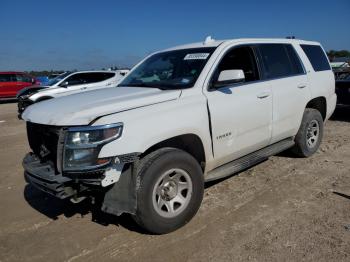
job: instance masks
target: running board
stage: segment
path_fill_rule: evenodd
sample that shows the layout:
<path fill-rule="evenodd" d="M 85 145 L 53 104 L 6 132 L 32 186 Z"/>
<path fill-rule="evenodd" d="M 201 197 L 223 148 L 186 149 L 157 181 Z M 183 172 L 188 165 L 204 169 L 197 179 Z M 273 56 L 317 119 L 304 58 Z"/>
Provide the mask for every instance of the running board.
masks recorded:
<path fill-rule="evenodd" d="M 271 145 L 252 153 L 223 165 L 218 167 L 213 170 L 208 172 L 205 177 L 206 182 L 226 177 L 232 175 L 248 168 L 261 162 L 271 156 L 279 153 L 291 147 L 295 144 L 293 138 L 289 138 Z"/>

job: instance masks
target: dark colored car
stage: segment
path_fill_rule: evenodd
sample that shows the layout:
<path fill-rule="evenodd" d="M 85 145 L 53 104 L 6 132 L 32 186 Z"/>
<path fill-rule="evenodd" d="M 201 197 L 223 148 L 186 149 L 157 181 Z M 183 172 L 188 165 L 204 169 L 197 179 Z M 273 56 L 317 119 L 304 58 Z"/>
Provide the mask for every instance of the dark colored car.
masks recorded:
<path fill-rule="evenodd" d="M 29 86 L 35 85 L 39 85 L 41 83 L 38 81 L 33 77 L 28 74 L 21 72 L 0 72 L 0 98 L 7 99 L 16 97 L 18 91 Z"/>
<path fill-rule="evenodd" d="M 343 72 L 336 74 L 336 86 L 337 102 L 338 104 L 349 105 L 350 105 L 350 68 L 348 72 Z"/>

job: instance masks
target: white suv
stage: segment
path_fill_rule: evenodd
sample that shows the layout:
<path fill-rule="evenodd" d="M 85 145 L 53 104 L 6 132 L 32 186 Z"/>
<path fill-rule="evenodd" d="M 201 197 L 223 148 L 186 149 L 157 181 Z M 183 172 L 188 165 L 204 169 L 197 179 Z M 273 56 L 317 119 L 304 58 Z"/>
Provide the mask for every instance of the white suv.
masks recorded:
<path fill-rule="evenodd" d="M 101 88 L 114 86 L 127 74 L 127 70 L 118 70 L 116 71 L 90 71 L 68 72 L 62 74 L 50 80 L 46 86 L 37 86 L 29 87 L 20 91 L 17 95 L 18 101 L 18 109 L 19 117 L 26 107 L 34 103 L 53 98 L 96 89 Z"/>
<path fill-rule="evenodd" d="M 113 214 L 130 213 L 138 223 L 148 231 L 159 234 L 175 230 L 191 220 L 201 204 L 204 188 L 204 182 L 232 175 L 260 162 L 286 149 L 291 149 L 297 156 L 308 157 L 317 151 L 322 139 L 324 122 L 332 115 L 336 105 L 335 82 L 327 57 L 319 43 L 292 39 L 240 39 L 217 41 L 208 38 L 205 42 L 176 47 L 150 55 L 138 64 L 117 87 L 76 94 L 43 102 L 29 107 L 22 116 L 27 122 L 28 139 L 32 151 L 23 160 L 26 180 L 34 186 L 61 199 L 69 198 L 76 203 L 87 197 L 94 197 L 94 191 L 105 192 L 101 210 Z"/>

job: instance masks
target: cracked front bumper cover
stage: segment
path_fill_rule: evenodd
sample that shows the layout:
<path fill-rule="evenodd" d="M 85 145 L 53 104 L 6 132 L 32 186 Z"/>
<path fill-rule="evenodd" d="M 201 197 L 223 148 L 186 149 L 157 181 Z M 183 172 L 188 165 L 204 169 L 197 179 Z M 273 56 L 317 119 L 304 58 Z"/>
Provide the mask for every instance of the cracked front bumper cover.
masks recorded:
<path fill-rule="evenodd" d="M 54 167 L 48 163 L 42 163 L 34 154 L 30 153 L 25 156 L 22 164 L 25 170 L 24 173 L 25 180 L 30 184 L 42 191 L 50 194 L 58 198 L 63 199 L 71 197 L 76 194 L 76 190 L 73 189 L 70 185 L 72 181 L 71 179 L 55 173 Z"/>

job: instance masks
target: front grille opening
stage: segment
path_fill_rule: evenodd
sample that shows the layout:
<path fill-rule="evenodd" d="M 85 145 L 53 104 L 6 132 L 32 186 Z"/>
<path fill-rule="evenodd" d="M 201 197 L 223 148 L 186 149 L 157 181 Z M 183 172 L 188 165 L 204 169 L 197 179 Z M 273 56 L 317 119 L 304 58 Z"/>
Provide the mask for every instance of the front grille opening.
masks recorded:
<path fill-rule="evenodd" d="M 57 167 L 57 151 L 60 131 L 61 127 L 46 125 L 39 124 L 27 122 L 27 134 L 29 145 L 35 155 L 39 158 L 42 163 L 48 163 L 55 168 L 56 173 L 58 172 Z"/>

